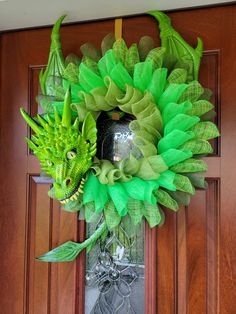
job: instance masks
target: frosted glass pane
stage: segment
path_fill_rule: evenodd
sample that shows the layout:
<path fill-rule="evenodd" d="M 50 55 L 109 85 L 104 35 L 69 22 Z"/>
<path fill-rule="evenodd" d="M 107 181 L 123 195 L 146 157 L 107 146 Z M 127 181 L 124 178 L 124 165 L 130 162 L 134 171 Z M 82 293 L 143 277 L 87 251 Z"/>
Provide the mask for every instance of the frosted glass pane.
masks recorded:
<path fill-rule="evenodd" d="M 144 314 L 144 302 L 145 298 L 144 289 L 144 224 L 141 225 L 137 227 L 136 233 L 131 239 L 123 228 L 118 229 L 114 232 L 108 235 L 106 242 L 97 244 L 86 256 L 86 280 L 85 303 L 85 314 L 108 314 L 115 313 L 122 314 L 131 313 Z M 88 232 L 90 234 L 94 231 L 95 227 L 91 223 Z"/>

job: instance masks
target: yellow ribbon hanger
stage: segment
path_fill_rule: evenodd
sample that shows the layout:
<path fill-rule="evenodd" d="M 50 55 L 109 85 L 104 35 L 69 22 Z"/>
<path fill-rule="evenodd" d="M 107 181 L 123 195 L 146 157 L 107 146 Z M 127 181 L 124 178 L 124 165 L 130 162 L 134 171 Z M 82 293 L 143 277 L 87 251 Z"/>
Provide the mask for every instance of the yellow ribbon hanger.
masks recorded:
<path fill-rule="evenodd" d="M 116 40 L 119 39 L 123 38 L 122 37 L 122 18 L 119 18 L 115 19 L 115 36 Z"/>

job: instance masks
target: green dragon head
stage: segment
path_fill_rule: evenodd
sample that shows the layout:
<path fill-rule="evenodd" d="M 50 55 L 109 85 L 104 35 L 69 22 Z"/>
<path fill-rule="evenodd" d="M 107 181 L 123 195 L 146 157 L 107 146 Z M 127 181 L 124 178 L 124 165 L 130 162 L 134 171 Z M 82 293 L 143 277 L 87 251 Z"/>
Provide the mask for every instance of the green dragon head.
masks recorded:
<path fill-rule="evenodd" d="M 55 198 L 64 204 L 72 200 L 77 199 L 78 195 L 83 192 L 83 187 L 86 173 L 92 165 L 92 159 L 96 152 L 96 146 L 97 134 L 96 123 L 91 113 L 88 113 L 83 123 L 81 129 L 78 116 L 72 124 L 72 114 L 70 105 L 71 101 L 70 91 L 68 90 L 65 97 L 62 118 L 55 109 L 54 117 L 47 115 L 43 117 L 37 114 L 37 118 L 33 119 L 22 108 L 21 111 L 23 117 L 35 133 L 30 140 L 27 137 L 28 144 L 40 161 L 41 167 L 44 172 L 54 179 L 52 191 L 49 195 L 53 194 Z"/>

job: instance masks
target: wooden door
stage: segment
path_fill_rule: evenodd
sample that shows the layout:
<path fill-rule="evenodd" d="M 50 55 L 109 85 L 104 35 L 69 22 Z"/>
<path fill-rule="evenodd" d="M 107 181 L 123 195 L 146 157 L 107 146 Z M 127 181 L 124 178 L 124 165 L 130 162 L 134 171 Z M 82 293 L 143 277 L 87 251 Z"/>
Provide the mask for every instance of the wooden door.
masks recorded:
<path fill-rule="evenodd" d="M 146 314 L 163 314 L 236 313 L 236 255 L 235 251 L 236 241 L 236 190 L 234 182 L 236 177 L 236 168 L 234 164 L 236 153 L 236 102 L 235 98 L 236 84 L 235 76 L 236 72 L 236 6 L 228 6 L 169 13 L 174 25 L 187 41 L 194 45 L 198 36 L 203 39 L 205 49 L 200 76 L 202 83 L 213 90 L 213 97 L 218 113 L 217 123 L 221 131 L 221 138 L 214 143 L 215 150 L 213 155 L 206 158 L 209 165 L 207 176 L 209 187 L 206 191 L 197 191 L 189 207 L 181 209 L 177 215 L 166 210 L 166 224 L 161 229 L 145 229 Z M 29 131 L 19 113 L 19 107 L 24 105 L 31 114 L 35 114 L 38 109 L 34 98 L 37 93 L 39 70 L 46 64 L 50 41 L 50 28 L 2 33 L 0 37 L 0 183 L 0 228 L 1 236 L 0 245 L 1 259 L 0 276 L 1 286 L 0 297 L 2 314 L 66 314 L 83 313 L 84 301 L 84 254 L 75 263 L 51 264 L 35 262 L 36 256 L 68 240 L 81 240 L 84 236 L 84 224 L 78 224 L 76 215 L 60 211 L 58 204 L 48 198 L 47 191 L 51 182 L 45 182 L 39 177 L 40 170 L 36 158 L 28 151 L 23 137 L 29 135 Z M 89 40 L 98 46 L 102 38 L 114 29 L 114 20 L 103 21 L 64 26 L 61 32 L 64 53 L 72 52 L 79 53 L 79 46 Z M 123 19 L 123 36 L 129 44 L 138 41 L 141 36 L 149 35 L 159 41 L 156 22 L 148 15 Z"/>

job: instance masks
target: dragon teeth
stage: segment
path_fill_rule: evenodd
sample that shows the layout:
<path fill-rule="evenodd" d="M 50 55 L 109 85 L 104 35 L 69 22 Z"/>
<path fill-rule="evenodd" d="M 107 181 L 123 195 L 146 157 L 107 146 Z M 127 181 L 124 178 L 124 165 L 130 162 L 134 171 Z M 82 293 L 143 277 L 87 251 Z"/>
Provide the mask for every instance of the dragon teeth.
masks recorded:
<path fill-rule="evenodd" d="M 64 200 L 60 201 L 61 204 L 66 204 L 70 201 L 75 200 L 77 199 L 80 193 L 85 193 L 83 192 L 83 188 L 85 181 L 85 180 L 86 179 L 82 178 L 78 189 L 76 193 L 74 193 L 71 197 Z"/>

